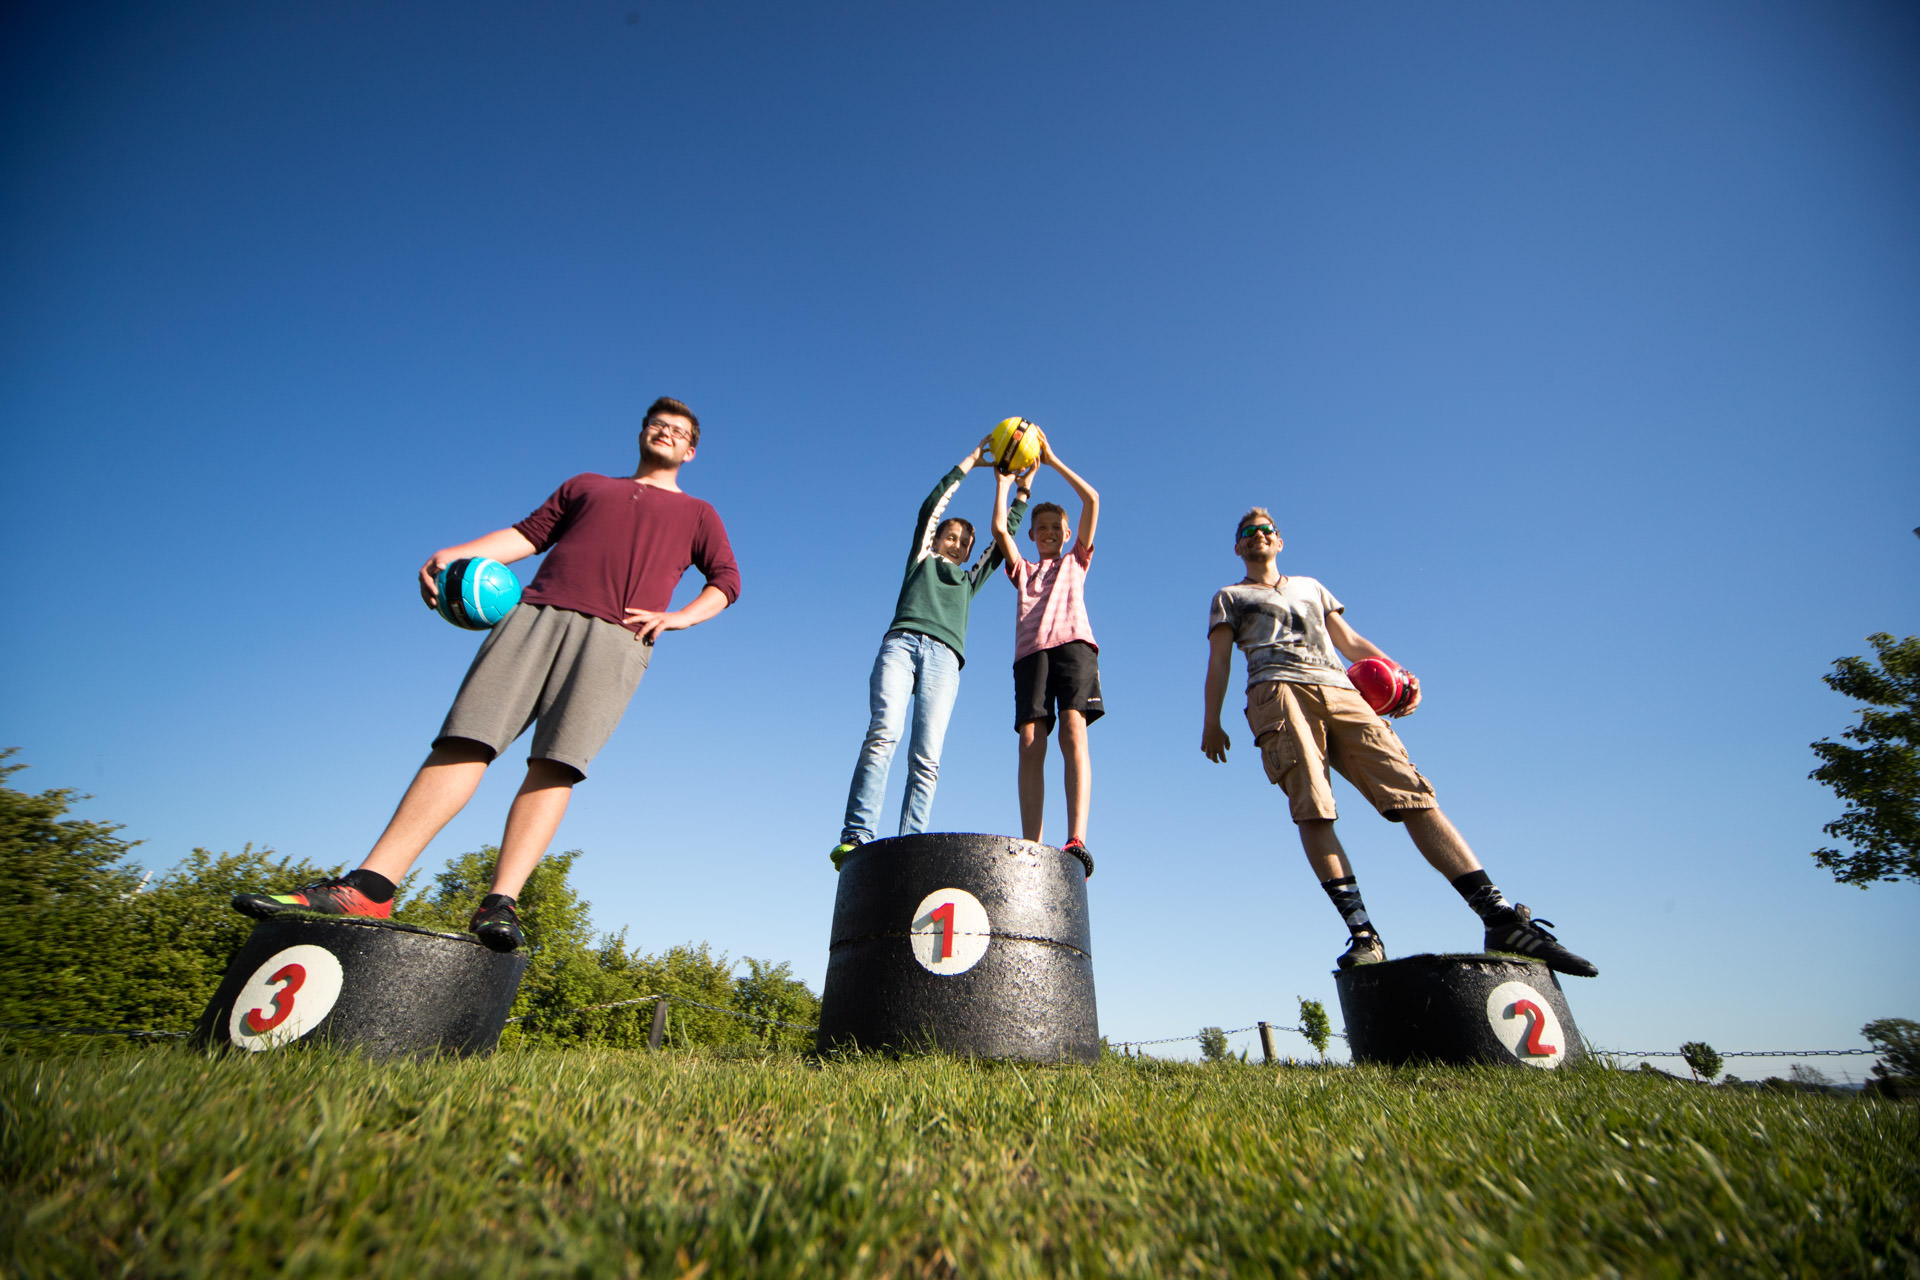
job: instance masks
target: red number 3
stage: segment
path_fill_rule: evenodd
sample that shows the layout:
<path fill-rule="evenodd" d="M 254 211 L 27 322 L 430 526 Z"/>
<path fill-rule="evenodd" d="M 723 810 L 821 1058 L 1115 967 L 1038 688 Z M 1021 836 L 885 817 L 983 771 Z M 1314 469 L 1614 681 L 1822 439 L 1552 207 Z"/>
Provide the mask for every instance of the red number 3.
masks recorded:
<path fill-rule="evenodd" d="M 271 1002 L 274 1011 L 270 1017 L 262 1018 L 263 1010 L 255 1007 L 246 1014 L 244 1024 L 248 1031 L 257 1034 L 271 1030 L 283 1023 L 293 1012 L 295 994 L 302 988 L 307 976 L 305 968 L 297 963 L 288 963 L 268 978 L 270 983 L 285 982 L 285 986 L 273 994 Z"/>
<path fill-rule="evenodd" d="M 1514 1003 L 1512 1010 L 1514 1016 L 1526 1016 L 1529 1020 L 1529 1028 L 1523 1047 L 1525 1053 L 1532 1056 L 1550 1056 L 1559 1051 L 1556 1047 L 1543 1043 L 1540 1038 L 1546 1023 L 1545 1015 L 1533 1001 L 1522 999 Z"/>

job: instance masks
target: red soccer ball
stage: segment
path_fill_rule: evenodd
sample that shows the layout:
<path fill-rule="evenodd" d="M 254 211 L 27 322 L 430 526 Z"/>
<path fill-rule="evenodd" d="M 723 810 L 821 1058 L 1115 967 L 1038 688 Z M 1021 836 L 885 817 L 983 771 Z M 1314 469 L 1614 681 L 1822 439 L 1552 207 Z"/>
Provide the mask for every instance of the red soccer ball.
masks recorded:
<path fill-rule="evenodd" d="M 1411 674 L 1391 661 L 1377 658 L 1365 658 L 1346 669 L 1348 678 L 1375 713 L 1384 716 L 1402 715 L 1413 699 L 1417 685 Z"/>

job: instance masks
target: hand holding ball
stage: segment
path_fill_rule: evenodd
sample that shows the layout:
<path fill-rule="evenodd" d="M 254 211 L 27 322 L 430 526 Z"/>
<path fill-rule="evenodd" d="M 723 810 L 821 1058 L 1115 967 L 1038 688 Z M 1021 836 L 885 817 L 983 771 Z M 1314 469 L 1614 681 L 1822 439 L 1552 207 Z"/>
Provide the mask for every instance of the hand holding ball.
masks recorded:
<path fill-rule="evenodd" d="M 1349 667 L 1346 674 L 1357 690 L 1376 714 L 1389 717 L 1399 717 L 1410 713 L 1418 692 L 1418 681 L 1412 674 L 1391 661 L 1377 658 L 1365 658 Z"/>
<path fill-rule="evenodd" d="M 989 451 L 996 469 L 1002 473 L 1017 474 L 1027 471 L 1037 464 L 1042 454 L 1045 438 L 1044 434 L 1036 424 L 1019 417 L 1009 417 L 996 425 L 989 437 Z"/>
<path fill-rule="evenodd" d="M 518 579 L 506 565 L 487 557 L 454 560 L 437 574 L 437 612 L 451 624 L 470 630 L 487 630 L 498 622 L 520 602 L 522 589 Z"/>

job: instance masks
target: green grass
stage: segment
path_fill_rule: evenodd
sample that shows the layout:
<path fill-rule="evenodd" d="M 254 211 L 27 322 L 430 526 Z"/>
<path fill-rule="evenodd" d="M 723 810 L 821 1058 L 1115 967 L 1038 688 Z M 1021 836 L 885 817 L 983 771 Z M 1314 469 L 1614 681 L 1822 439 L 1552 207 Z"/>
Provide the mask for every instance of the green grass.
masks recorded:
<path fill-rule="evenodd" d="M 21 1276 L 488 1276 L 1103 1275 L 1763 1276 L 1920 1275 L 1920 1112 L 1912 1104 L 1695 1086 L 1608 1071 L 1298 1068 L 1109 1061 L 1093 1067 L 1038 1068 L 926 1058 L 838 1063 L 595 1050 L 513 1052 L 468 1062 L 378 1064 L 319 1051 L 211 1058 L 173 1046 L 64 1056 L 19 1050 L 0 1056 L 0 1270 Z"/>

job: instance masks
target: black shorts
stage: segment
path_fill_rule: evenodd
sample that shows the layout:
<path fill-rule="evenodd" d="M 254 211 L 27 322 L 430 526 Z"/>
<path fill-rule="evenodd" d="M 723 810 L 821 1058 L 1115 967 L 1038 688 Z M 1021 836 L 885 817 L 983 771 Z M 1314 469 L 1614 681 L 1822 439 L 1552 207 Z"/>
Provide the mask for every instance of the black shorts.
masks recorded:
<path fill-rule="evenodd" d="M 1039 650 L 1015 662 L 1013 669 L 1015 682 L 1016 730 L 1029 722 L 1043 721 L 1045 733 L 1051 733 L 1059 710 L 1079 711 L 1089 724 L 1104 715 L 1096 649 L 1086 642 L 1074 641 L 1054 648 Z"/>

